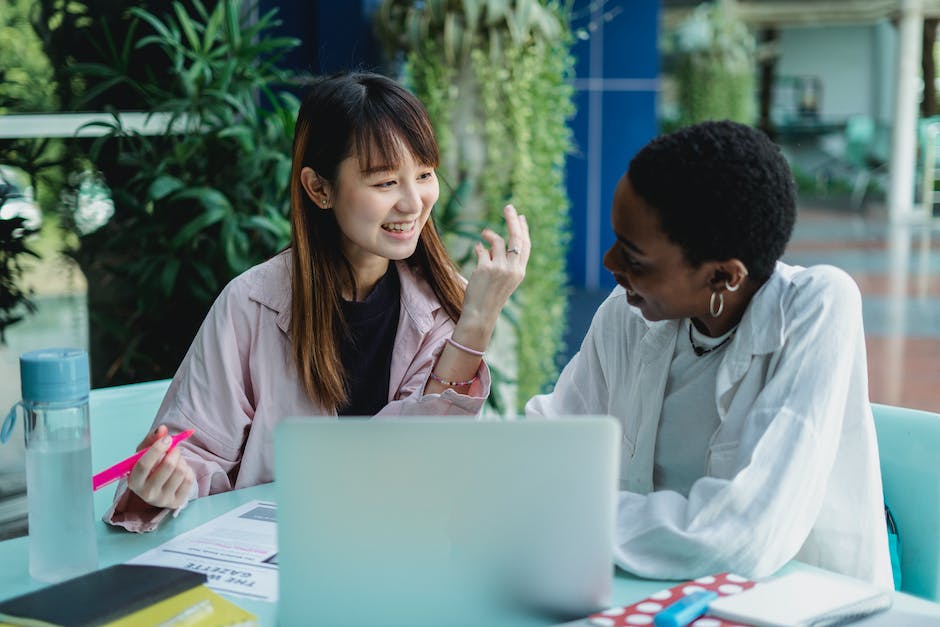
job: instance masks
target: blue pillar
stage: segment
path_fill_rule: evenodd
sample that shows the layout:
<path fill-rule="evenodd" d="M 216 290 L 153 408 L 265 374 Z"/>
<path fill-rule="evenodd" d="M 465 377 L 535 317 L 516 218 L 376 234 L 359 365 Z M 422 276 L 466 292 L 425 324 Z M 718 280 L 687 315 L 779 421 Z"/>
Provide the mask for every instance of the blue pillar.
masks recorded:
<path fill-rule="evenodd" d="M 277 9 L 276 18 L 282 24 L 274 29 L 273 33 L 279 36 L 293 37 L 300 40 L 299 46 L 290 51 L 282 60 L 279 65 L 294 72 L 315 72 L 318 65 L 316 32 L 318 15 L 316 0 L 296 0 L 289 2 L 274 0 L 259 0 L 258 14 L 264 14 L 273 9 Z"/>
<path fill-rule="evenodd" d="M 277 17 L 283 22 L 276 30 L 277 34 L 299 38 L 302 43 L 285 58 L 282 65 L 290 70 L 312 74 L 326 74 L 342 70 L 360 70 L 379 71 L 382 62 L 380 46 L 373 35 L 371 17 L 381 0 L 340 1 L 330 0 L 261 0 L 258 8 L 263 13 L 277 7 Z"/>
<path fill-rule="evenodd" d="M 381 50 L 373 33 L 371 20 L 372 14 L 379 4 L 379 0 L 340 1 L 332 0 L 319 0 L 318 5 L 318 22 L 317 37 L 320 72 L 327 73 L 343 70 L 358 70 L 381 71 Z"/>
<path fill-rule="evenodd" d="M 610 208 L 616 184 L 625 171 L 632 156 L 657 134 L 656 104 L 659 82 L 658 24 L 661 0 L 625 0 L 602 2 L 594 0 L 578 0 L 574 3 L 575 27 L 590 25 L 588 40 L 578 42 L 573 50 L 576 59 L 575 100 L 577 114 L 571 122 L 576 149 L 567 161 L 567 184 L 571 207 L 572 243 L 567 257 L 570 285 L 591 288 L 614 287 L 613 279 L 601 264 L 603 254 L 614 240 L 610 224 Z"/>

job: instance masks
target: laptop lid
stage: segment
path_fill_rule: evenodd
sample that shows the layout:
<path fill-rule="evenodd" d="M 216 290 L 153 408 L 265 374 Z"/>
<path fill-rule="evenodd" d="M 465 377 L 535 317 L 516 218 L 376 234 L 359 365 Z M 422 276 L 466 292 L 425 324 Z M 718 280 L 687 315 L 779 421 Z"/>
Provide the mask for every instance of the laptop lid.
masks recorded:
<path fill-rule="evenodd" d="M 611 586 L 620 432 L 619 424 L 610 417 L 500 421 L 427 417 L 384 420 L 290 418 L 279 423 L 275 432 L 275 489 L 278 501 L 279 625 L 547 625 L 582 617 L 608 606 Z"/>

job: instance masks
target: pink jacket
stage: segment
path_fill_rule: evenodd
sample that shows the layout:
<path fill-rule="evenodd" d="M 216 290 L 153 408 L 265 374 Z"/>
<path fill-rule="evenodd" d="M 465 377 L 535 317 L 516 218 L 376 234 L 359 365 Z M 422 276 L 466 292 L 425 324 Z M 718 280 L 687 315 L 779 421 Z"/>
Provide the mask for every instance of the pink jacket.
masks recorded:
<path fill-rule="evenodd" d="M 198 497 L 273 481 L 273 430 L 282 417 L 297 416 L 335 418 L 335 412 L 328 412 L 307 398 L 293 366 L 288 332 L 291 318 L 290 253 L 286 251 L 232 279 L 217 298 L 178 369 L 152 425 L 166 424 L 171 433 L 193 428 L 196 434 L 179 446 L 196 475 Z M 390 372 L 389 403 L 377 415 L 474 415 L 480 411 L 491 389 L 487 366 L 482 363 L 477 379 L 466 396 L 449 389 L 440 394 L 423 394 L 434 360 L 455 327 L 427 283 L 405 263 L 397 262 L 401 286 L 401 311 Z M 154 530 L 170 510 L 113 514 L 116 507 L 127 499 L 126 481 L 119 485 L 112 508 L 104 515 L 104 521 L 137 532 Z"/>

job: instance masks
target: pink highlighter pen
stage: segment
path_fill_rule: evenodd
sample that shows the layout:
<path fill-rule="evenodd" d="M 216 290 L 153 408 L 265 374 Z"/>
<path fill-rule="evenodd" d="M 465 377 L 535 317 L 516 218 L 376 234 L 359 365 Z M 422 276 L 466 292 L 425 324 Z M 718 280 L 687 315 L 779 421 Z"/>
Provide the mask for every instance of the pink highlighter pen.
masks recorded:
<path fill-rule="evenodd" d="M 94 475 L 92 479 L 94 491 L 111 483 L 129 475 L 137 461 L 150 449 L 147 447 L 101 472 Z M 192 428 L 172 436 L 171 441 L 166 453 L 172 451 L 178 443 L 188 438 L 195 432 Z"/>

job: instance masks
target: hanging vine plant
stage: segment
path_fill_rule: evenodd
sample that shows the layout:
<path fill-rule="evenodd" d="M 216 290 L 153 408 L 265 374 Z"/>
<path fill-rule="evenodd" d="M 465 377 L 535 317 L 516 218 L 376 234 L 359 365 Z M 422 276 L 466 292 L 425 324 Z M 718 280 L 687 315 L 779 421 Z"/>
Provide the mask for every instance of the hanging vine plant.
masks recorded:
<path fill-rule="evenodd" d="M 498 412 L 515 414 L 522 402 L 545 389 L 556 379 L 566 317 L 565 260 L 569 241 L 568 207 L 564 176 L 565 157 L 573 144 L 567 122 L 574 112 L 572 83 L 573 65 L 569 3 L 539 0 L 384 0 L 375 16 L 376 32 L 387 53 L 399 64 L 402 79 L 426 105 L 436 130 L 443 157 L 439 171 L 443 184 L 436 219 L 451 253 L 464 264 L 471 261 L 470 249 L 483 224 L 502 232 L 501 208 L 510 201 L 527 216 L 533 245 L 526 276 L 497 332 L 491 351 Z"/>
<path fill-rule="evenodd" d="M 683 126 L 707 120 L 728 119 L 747 124 L 754 123 L 756 109 L 754 60 L 756 55 L 756 41 L 744 23 L 737 16 L 733 2 L 729 0 L 719 0 L 699 5 L 686 21 L 682 23 L 673 35 L 672 43 L 677 60 L 676 76 L 679 87 L 679 125 Z"/>

